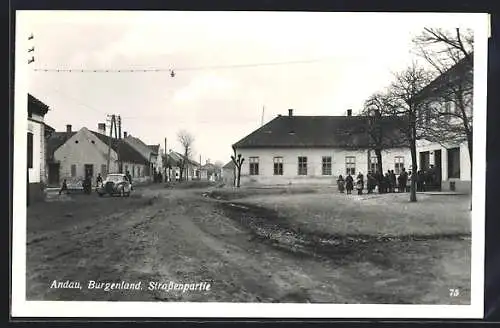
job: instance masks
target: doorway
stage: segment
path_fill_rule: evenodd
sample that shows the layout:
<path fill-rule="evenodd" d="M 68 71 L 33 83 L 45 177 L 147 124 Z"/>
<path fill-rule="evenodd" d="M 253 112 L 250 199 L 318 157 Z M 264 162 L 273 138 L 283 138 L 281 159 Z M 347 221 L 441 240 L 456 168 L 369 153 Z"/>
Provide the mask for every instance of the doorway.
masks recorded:
<path fill-rule="evenodd" d="M 420 152 L 420 157 L 419 170 L 426 171 L 429 169 L 430 161 L 430 155 L 429 151 L 424 151 L 426 152 Z"/>
<path fill-rule="evenodd" d="M 59 186 L 59 180 L 60 174 L 59 172 L 60 168 L 60 164 L 58 163 L 49 163 L 48 168 L 48 181 L 49 185 Z"/>
<path fill-rule="evenodd" d="M 84 166 L 85 174 L 85 178 L 89 178 L 92 179 L 93 177 L 94 170 L 93 169 L 93 164 L 85 164 Z"/>

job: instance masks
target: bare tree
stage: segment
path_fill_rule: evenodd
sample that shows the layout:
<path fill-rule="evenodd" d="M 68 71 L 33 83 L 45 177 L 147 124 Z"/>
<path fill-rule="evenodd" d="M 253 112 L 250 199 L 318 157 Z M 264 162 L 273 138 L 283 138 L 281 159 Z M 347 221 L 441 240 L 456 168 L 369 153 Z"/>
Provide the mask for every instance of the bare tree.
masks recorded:
<path fill-rule="evenodd" d="M 387 93 L 382 92 L 378 92 L 371 95 L 365 102 L 363 110 L 361 111 L 361 115 L 368 117 L 368 132 L 370 140 L 370 146 L 374 151 L 377 159 L 376 172 L 378 174 L 383 174 L 382 170 L 383 166 L 382 159 L 382 150 L 393 147 L 396 143 L 400 145 L 401 141 L 390 139 L 390 132 L 383 128 L 387 127 L 383 123 L 383 116 L 389 116 L 393 114 L 391 101 Z"/>
<path fill-rule="evenodd" d="M 426 60 L 434 69 L 440 75 L 422 95 L 427 99 L 427 116 L 426 133 L 429 140 L 437 142 L 445 146 L 449 144 L 458 144 L 466 140 L 468 146 L 469 156 L 472 170 L 473 131 L 472 124 L 473 66 L 474 35 L 472 29 L 461 29 L 447 30 L 436 28 L 425 28 L 423 32 L 413 40 L 418 54 Z"/>
<path fill-rule="evenodd" d="M 179 164 L 180 171 L 180 175 L 179 177 L 180 181 L 183 181 L 184 173 L 184 172 L 187 168 L 191 154 L 192 150 L 192 145 L 194 142 L 194 136 L 187 131 L 186 130 L 182 130 L 178 132 L 178 140 L 181 145 L 183 148 L 183 156 Z"/>
<path fill-rule="evenodd" d="M 231 158 L 236 167 L 235 184 L 235 185 L 238 189 L 240 186 L 241 168 L 243 164 L 244 160 L 244 159 L 241 154 L 237 154 L 236 149 L 237 148 L 233 147 L 234 154 L 230 156 L 232 157 Z"/>
<path fill-rule="evenodd" d="M 401 132 L 406 136 L 410 149 L 412 161 L 412 175 L 411 184 L 410 201 L 417 202 L 416 193 L 416 175 L 418 168 L 417 162 L 416 141 L 422 138 L 420 126 L 420 121 L 417 120 L 418 114 L 423 108 L 423 104 L 418 96 L 423 88 L 428 85 L 432 78 L 432 74 L 428 71 L 420 67 L 413 61 L 413 64 L 401 72 L 395 74 L 395 79 L 390 86 L 388 95 L 390 100 L 389 101 L 387 109 L 393 116 L 403 116 L 406 122 L 405 126 L 401 128 Z"/>

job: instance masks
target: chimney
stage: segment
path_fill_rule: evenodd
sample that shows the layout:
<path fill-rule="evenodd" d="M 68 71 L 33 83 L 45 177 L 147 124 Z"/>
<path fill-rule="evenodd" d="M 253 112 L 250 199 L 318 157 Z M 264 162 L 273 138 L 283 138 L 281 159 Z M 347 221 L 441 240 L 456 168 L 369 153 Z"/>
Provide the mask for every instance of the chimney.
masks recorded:
<path fill-rule="evenodd" d="M 127 138 L 127 134 L 128 135 L 126 131 L 123 132 L 123 137 L 126 138 Z"/>
<path fill-rule="evenodd" d="M 293 109 L 288 109 L 288 116 L 291 117 L 293 116 Z"/>
<path fill-rule="evenodd" d="M 66 131 L 67 133 L 71 133 L 72 131 L 72 125 L 68 124 L 66 126 Z"/>
<path fill-rule="evenodd" d="M 352 116 L 352 109 L 348 109 L 347 112 L 347 116 Z"/>
<path fill-rule="evenodd" d="M 104 123 L 98 123 L 98 133 L 105 135 L 106 133 L 106 124 Z"/>

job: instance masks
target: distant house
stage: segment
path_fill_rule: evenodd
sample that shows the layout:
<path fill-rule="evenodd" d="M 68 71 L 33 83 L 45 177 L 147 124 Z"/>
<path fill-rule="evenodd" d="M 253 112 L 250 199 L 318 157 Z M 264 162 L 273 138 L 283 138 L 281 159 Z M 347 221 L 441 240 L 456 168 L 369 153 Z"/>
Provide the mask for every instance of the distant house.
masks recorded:
<path fill-rule="evenodd" d="M 230 186 L 234 186 L 235 184 L 236 170 L 236 166 L 232 160 L 231 160 L 222 167 L 221 177 L 224 184 Z"/>
<path fill-rule="evenodd" d="M 162 152 L 163 150 L 161 149 L 159 144 L 157 145 L 146 145 L 151 149 L 152 153 L 151 159 L 152 161 L 153 169 L 157 172 L 162 172 L 163 175 L 163 167 Z"/>
<path fill-rule="evenodd" d="M 54 130 L 44 123 L 44 118 L 49 110 L 49 106 L 44 103 L 30 94 L 28 94 L 28 102 L 27 149 L 27 204 L 44 199 L 44 185 L 46 181 L 46 172 L 45 161 L 46 151 L 45 143 L 46 137 Z"/>
<path fill-rule="evenodd" d="M 148 161 L 149 165 L 146 169 L 145 174 L 149 179 L 152 179 L 152 176 L 155 171 L 162 168 L 158 166 L 158 162 L 161 161 L 161 156 L 158 154 L 159 150 L 159 144 L 157 148 L 158 149 L 154 149 L 145 143 L 139 138 L 131 135 L 124 132 L 123 140 L 126 142 L 138 152 L 142 155 L 144 159 Z"/>
<path fill-rule="evenodd" d="M 92 131 L 84 127 L 77 131 L 72 131 L 72 126 L 68 124 L 65 132 L 54 132 L 48 139 L 48 155 L 47 162 L 49 170 L 48 175 L 49 184 L 54 185 L 60 185 L 63 179 L 67 179 L 68 185 L 80 185 L 82 181 L 85 177 L 91 177 L 93 184 L 99 172 L 103 177 L 109 172 L 119 172 L 121 164 L 123 172 L 129 171 L 132 177 L 133 182 L 140 182 L 148 180 L 146 174 L 150 164 L 141 154 L 122 139 L 111 138 L 105 134 L 105 124 L 98 124 L 98 131 Z M 108 149 L 110 161 L 108 169 Z"/>
<path fill-rule="evenodd" d="M 469 154 L 466 136 L 459 132 L 457 136 L 444 140 L 434 140 L 428 136 L 425 140 L 417 140 L 417 161 L 419 170 L 429 170 L 431 165 L 435 168 L 440 182 L 439 186 L 441 190 L 451 190 L 463 192 L 471 192 L 471 162 Z M 454 95 L 450 90 L 457 87 L 458 83 L 462 83 L 462 89 L 472 89 L 473 73 L 472 61 L 464 59 L 440 75 L 428 85 L 419 93 L 418 97 L 426 99 L 427 107 L 418 113 L 418 118 L 425 124 L 429 124 L 432 118 L 428 109 L 432 106 L 437 106 L 443 109 L 440 111 L 450 114 L 448 117 L 448 123 L 451 128 L 458 127 L 458 131 L 463 131 L 463 120 L 455 117 L 453 114 L 463 117 L 463 114 L 452 99 L 445 99 L 444 95 Z M 466 114 L 472 123 L 473 108 L 472 103 L 472 90 L 467 96 L 466 103 L 470 105 L 466 107 Z M 457 78 L 467 76 L 466 78 Z"/>
<path fill-rule="evenodd" d="M 163 163 L 165 174 L 167 181 L 175 181 L 180 179 L 181 164 L 184 157 L 184 155 L 174 151 L 170 150 L 163 158 Z M 200 173 L 200 164 L 193 160 L 187 158 L 186 164 L 184 168 L 183 179 L 191 180 L 199 179 Z"/>
<path fill-rule="evenodd" d="M 368 131 L 369 123 L 369 118 L 365 116 L 353 116 L 349 109 L 347 116 L 294 116 L 291 108 L 287 116 L 280 115 L 234 144 L 233 147 L 245 160 L 241 169 L 241 184 L 270 184 L 321 183 L 334 184 L 339 175 L 366 173 L 375 169 L 376 158 Z M 386 122 L 386 132 L 394 135 L 394 147 L 383 151 L 383 171 L 393 169 L 397 175 L 403 167 L 407 167 L 411 162 L 411 156 L 405 140 L 400 131 L 399 120 Z"/>
<path fill-rule="evenodd" d="M 218 167 L 214 164 L 207 160 L 205 165 L 201 166 L 200 171 L 201 180 L 217 181 L 221 179 L 221 168 Z"/>

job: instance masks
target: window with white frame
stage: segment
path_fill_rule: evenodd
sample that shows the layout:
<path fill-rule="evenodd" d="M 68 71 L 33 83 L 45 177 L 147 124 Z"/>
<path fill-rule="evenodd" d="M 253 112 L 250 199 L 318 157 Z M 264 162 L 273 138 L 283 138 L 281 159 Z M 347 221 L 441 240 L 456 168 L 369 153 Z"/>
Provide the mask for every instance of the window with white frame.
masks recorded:
<path fill-rule="evenodd" d="M 399 174 L 401 173 L 403 168 L 404 168 L 404 157 L 402 156 L 395 156 L 395 167 L 394 171 L 395 174 Z"/>
<path fill-rule="evenodd" d="M 259 175 L 259 157 L 249 157 L 249 171 L 250 175 Z"/>
<path fill-rule="evenodd" d="M 299 157 L 298 158 L 298 175 L 307 175 L 307 157 L 303 156 Z"/>
<path fill-rule="evenodd" d="M 332 157 L 330 156 L 323 156 L 322 159 L 322 175 L 332 175 Z"/>
<path fill-rule="evenodd" d="M 274 175 L 283 175 L 283 157 L 274 157 L 273 160 L 273 167 Z"/>
<path fill-rule="evenodd" d="M 345 157 L 346 167 L 346 175 L 348 174 L 355 175 L 356 169 L 356 157 L 354 156 L 347 156 Z"/>

